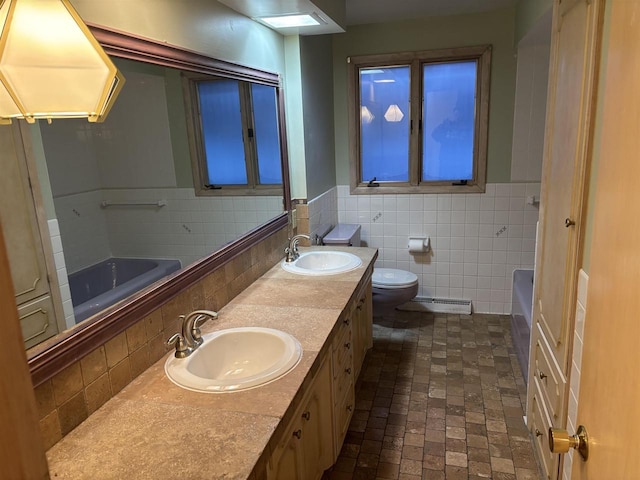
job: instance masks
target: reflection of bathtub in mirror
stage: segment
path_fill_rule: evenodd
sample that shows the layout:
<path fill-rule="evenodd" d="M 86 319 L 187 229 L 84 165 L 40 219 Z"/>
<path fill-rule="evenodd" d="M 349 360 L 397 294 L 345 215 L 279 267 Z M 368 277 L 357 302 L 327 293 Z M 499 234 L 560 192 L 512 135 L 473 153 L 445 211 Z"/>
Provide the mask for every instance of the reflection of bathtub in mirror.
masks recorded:
<path fill-rule="evenodd" d="M 73 306 L 73 312 L 77 323 L 114 304 L 171 273 L 181 268 L 180 262 L 176 260 L 110 258 L 68 276 Z"/>

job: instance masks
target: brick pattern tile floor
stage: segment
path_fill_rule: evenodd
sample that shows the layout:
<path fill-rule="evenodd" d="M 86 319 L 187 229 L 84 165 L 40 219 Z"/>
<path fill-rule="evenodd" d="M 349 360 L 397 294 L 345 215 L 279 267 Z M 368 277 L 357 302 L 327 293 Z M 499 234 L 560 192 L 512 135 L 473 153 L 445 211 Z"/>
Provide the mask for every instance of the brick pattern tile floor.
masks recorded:
<path fill-rule="evenodd" d="M 524 383 L 511 342 L 509 320 L 506 316 L 475 314 L 470 316 L 396 311 L 391 314 L 374 318 L 374 345 L 367 355 L 356 392 L 356 408 L 339 458 L 331 471 L 326 472 L 323 480 L 372 479 L 429 480 L 491 479 L 498 480 L 536 480 L 540 478 L 529 435 L 522 419 L 526 396 Z"/>

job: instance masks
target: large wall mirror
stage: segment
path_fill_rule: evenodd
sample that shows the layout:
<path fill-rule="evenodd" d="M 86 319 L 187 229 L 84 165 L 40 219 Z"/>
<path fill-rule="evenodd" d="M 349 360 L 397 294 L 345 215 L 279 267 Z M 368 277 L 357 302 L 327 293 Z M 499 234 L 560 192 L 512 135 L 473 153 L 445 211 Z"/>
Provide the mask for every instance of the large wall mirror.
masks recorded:
<path fill-rule="evenodd" d="M 283 98 L 279 75 L 223 62 L 183 49 L 90 25 L 91 30 L 126 78 L 126 83 L 106 121 L 95 125 L 79 119 L 40 124 L 38 132 L 51 191 L 72 302 L 65 301 L 64 320 L 67 330 L 36 345 L 27 344 L 30 367 L 36 384 L 124 329 L 209 272 L 287 224 L 286 213 L 290 206 Z M 238 161 L 224 163 L 225 158 L 243 159 Z"/>

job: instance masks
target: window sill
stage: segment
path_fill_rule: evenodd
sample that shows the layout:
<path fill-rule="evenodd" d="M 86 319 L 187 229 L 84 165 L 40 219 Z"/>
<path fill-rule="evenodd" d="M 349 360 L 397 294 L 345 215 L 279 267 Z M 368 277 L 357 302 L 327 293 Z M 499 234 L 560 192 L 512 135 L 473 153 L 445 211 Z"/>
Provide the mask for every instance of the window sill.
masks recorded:
<path fill-rule="evenodd" d="M 283 191 L 282 187 L 276 188 L 270 188 L 256 189 L 232 187 L 223 187 L 219 189 L 204 189 L 196 190 L 195 195 L 198 196 L 278 196 L 283 197 Z"/>
<path fill-rule="evenodd" d="M 448 184 L 413 186 L 386 186 L 382 185 L 375 187 L 369 187 L 364 184 L 356 186 L 351 185 L 350 190 L 351 195 L 400 194 L 459 194 L 484 193 L 486 189 L 484 184 L 454 185 Z"/>

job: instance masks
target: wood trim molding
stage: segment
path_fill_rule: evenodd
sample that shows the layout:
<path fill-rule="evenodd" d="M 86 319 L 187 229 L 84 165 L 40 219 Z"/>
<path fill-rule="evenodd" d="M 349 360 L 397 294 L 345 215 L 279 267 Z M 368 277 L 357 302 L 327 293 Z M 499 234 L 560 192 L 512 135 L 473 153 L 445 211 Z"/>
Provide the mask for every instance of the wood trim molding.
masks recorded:
<path fill-rule="evenodd" d="M 280 76 L 276 73 L 270 72 L 243 66 L 220 60 L 190 50 L 123 32 L 106 28 L 95 24 L 87 23 L 92 33 L 108 55 L 129 59 L 206 75 L 220 75 L 229 78 L 259 82 L 275 86 L 280 86 Z"/>

